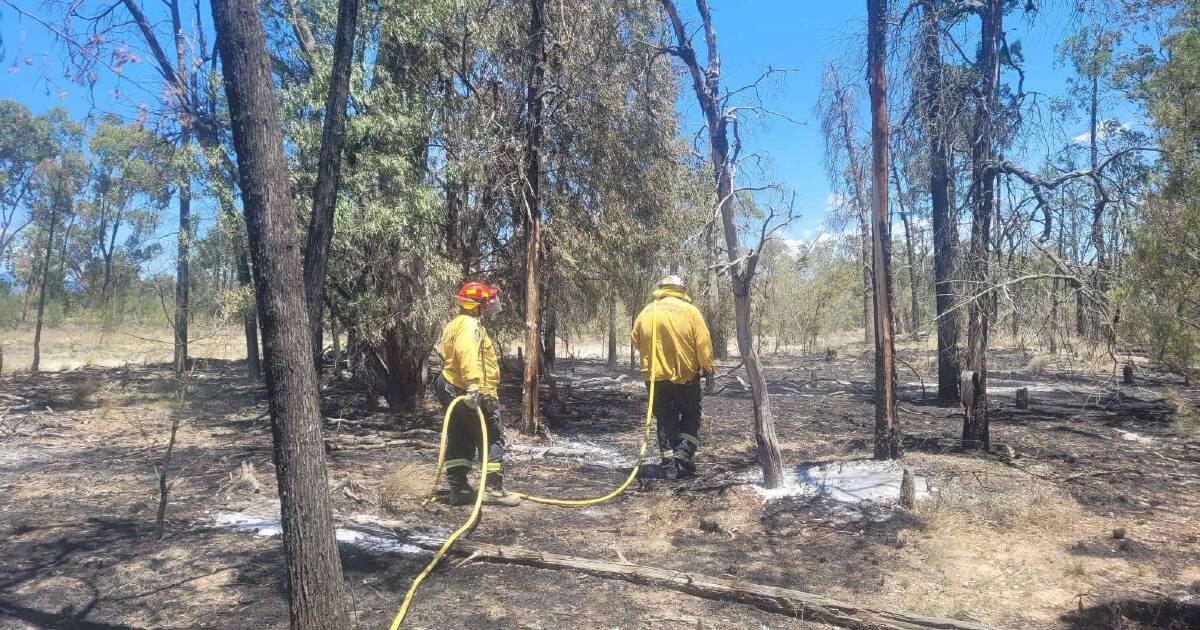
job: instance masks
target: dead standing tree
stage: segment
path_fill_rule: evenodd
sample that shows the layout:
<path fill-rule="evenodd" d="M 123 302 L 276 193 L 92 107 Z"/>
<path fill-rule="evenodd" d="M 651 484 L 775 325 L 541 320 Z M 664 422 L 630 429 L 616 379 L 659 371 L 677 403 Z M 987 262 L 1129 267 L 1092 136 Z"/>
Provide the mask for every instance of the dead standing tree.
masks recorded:
<path fill-rule="evenodd" d="M 1003 0 L 986 0 L 980 10 L 981 36 L 977 65 L 980 80 L 977 94 L 973 133 L 971 202 L 972 212 L 972 229 L 970 254 L 967 261 L 967 277 L 978 297 L 970 301 L 969 309 L 967 365 L 974 386 L 969 407 L 965 409 L 962 439 L 964 448 L 990 450 L 987 385 L 987 355 L 989 324 L 993 294 L 984 290 L 990 283 L 989 265 L 992 221 L 997 213 L 995 188 L 996 170 L 992 163 L 994 136 L 994 119 L 996 112 L 1000 65 L 999 44 L 1002 34 Z"/>
<path fill-rule="evenodd" d="M 874 302 L 875 349 L 876 354 L 874 458 L 879 459 L 897 459 L 900 454 L 896 414 L 896 377 L 892 301 L 890 220 L 888 208 L 888 147 L 889 125 L 887 109 L 887 91 L 885 71 L 886 55 L 887 0 L 868 0 L 868 72 L 872 125 L 872 271 Z"/>
<path fill-rule="evenodd" d="M 822 129 L 826 139 L 826 153 L 829 158 L 830 177 L 837 180 L 843 173 L 837 172 L 840 162 L 835 156 L 845 153 L 845 176 L 851 189 L 850 205 L 854 210 L 860 232 L 860 267 L 862 307 L 861 319 L 864 331 L 863 343 L 869 348 L 875 344 L 875 328 L 873 324 L 872 271 L 871 266 L 870 205 L 861 154 L 862 147 L 856 141 L 853 121 L 855 109 L 851 94 L 842 82 L 841 74 L 835 65 L 831 64 L 825 69 L 823 90 L 827 95 L 819 109 L 822 120 Z"/>
<path fill-rule="evenodd" d="M 674 0 L 661 0 L 674 31 L 676 43 L 665 50 L 682 60 L 690 74 L 697 100 L 706 120 L 716 195 L 725 236 L 728 263 L 726 267 L 731 283 L 735 309 L 735 328 L 738 347 L 750 382 L 754 411 L 754 428 L 759 461 L 763 471 L 764 485 L 768 488 L 780 487 L 783 483 L 782 466 L 765 379 L 754 342 L 751 326 L 752 309 L 751 290 L 761 245 L 743 255 L 734 207 L 734 161 L 728 137 L 732 122 L 736 134 L 736 111 L 726 110 L 720 87 L 720 59 L 710 10 L 706 0 L 696 0 L 697 9 L 703 24 L 708 62 L 707 68 L 702 70 Z M 764 224 L 764 239 L 766 235 L 768 220 Z"/>
<path fill-rule="evenodd" d="M 236 152 L 265 349 L 266 379 L 280 501 L 284 551 L 292 628 L 332 629 L 352 628 L 350 603 L 343 579 L 334 532 L 321 428 L 316 371 L 313 365 L 301 257 L 296 235 L 292 192 L 273 84 L 272 68 L 255 0 L 213 0 L 212 5 Z"/>
<path fill-rule="evenodd" d="M 540 211 L 541 149 L 543 131 L 544 83 L 546 58 L 545 43 L 546 9 L 544 0 L 530 0 L 531 12 L 529 31 L 529 52 L 530 72 L 527 89 L 526 118 L 525 175 L 523 187 L 526 256 L 525 261 L 525 357 L 522 406 L 522 431 L 528 435 L 535 435 L 539 429 L 539 319 L 539 265 L 541 220 Z"/>

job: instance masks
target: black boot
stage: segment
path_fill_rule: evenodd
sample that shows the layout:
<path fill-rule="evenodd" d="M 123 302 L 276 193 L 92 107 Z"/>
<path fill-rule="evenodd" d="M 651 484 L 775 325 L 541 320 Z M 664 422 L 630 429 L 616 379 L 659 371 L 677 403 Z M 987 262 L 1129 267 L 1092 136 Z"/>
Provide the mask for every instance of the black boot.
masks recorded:
<path fill-rule="evenodd" d="M 452 506 L 460 506 L 473 504 L 476 496 L 475 490 L 471 487 L 467 478 L 467 468 L 463 467 L 457 467 L 447 472 L 447 478 L 449 490 L 448 495 L 448 503 Z"/>
<path fill-rule="evenodd" d="M 679 480 L 689 479 L 695 476 L 695 465 L 694 460 L 690 457 L 681 457 L 678 452 L 673 462 L 673 467 L 675 471 L 675 478 Z"/>
<path fill-rule="evenodd" d="M 674 465 L 670 458 L 664 458 L 658 463 L 648 463 L 644 464 L 640 467 L 638 477 L 645 480 L 662 480 L 669 479 L 671 474 L 674 470 Z"/>
<path fill-rule="evenodd" d="M 501 505 L 510 507 L 520 504 L 521 499 L 515 495 L 507 493 L 503 486 L 503 474 L 498 472 L 488 474 L 486 485 L 487 493 L 486 498 L 489 504 Z"/>

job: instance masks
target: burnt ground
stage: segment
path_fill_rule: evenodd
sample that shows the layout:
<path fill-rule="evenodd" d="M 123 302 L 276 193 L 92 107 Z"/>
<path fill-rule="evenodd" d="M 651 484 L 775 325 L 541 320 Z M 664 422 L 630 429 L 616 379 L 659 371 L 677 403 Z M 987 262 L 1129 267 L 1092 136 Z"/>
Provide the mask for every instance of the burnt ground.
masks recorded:
<path fill-rule="evenodd" d="M 1200 615 L 1200 447 L 1194 413 L 1178 402 L 1196 404 L 1197 392 L 1174 377 L 1139 366 L 1137 385 L 1120 387 L 1109 365 L 998 350 L 992 360 L 993 454 L 960 452 L 958 408 L 934 403 L 932 353 L 911 348 L 902 353 L 900 410 L 907 467 L 928 480 L 929 494 L 912 513 L 879 505 L 840 506 L 827 497 L 804 495 L 766 500 L 757 489 L 749 395 L 729 376 L 719 394 L 706 398 L 699 479 L 635 488 L 607 504 L 575 509 L 534 505 L 488 509 L 472 540 L 721 576 L 816 593 L 859 604 L 986 622 L 1008 628 L 1194 628 Z M 277 512 L 263 389 L 246 382 L 237 363 L 200 360 L 185 404 L 173 403 L 176 386 L 168 365 L 94 369 L 0 377 L 0 628 L 286 628 L 287 616 L 279 538 L 213 525 L 219 514 L 238 513 L 270 518 Z M 549 628 L 822 628 L 741 605 L 569 572 L 450 560 L 423 584 L 407 622 L 408 627 Z M 507 467 L 510 487 L 538 495 L 583 497 L 603 494 L 620 481 L 640 439 L 645 397 L 634 373 L 614 383 L 598 361 L 560 359 L 556 369 L 565 409 L 547 402 L 552 438 L 525 438 L 514 430 L 519 407 L 517 383 L 505 382 L 501 394 L 513 455 Z M 337 515 L 399 520 L 413 527 L 456 528 L 467 510 L 422 504 L 435 460 L 440 413 L 431 403 L 417 413 L 370 412 L 354 384 L 334 381 L 323 390 L 331 483 Z M 786 466 L 855 461 L 870 457 L 873 368 L 847 347 L 840 357 L 767 357 L 772 402 Z M 428 554 L 389 552 L 342 544 L 343 561 L 360 628 L 385 628 Z M 170 470 L 173 481 L 163 539 L 156 528 L 157 476 L 173 413 L 183 418 Z M 1030 387 L 1031 410 L 1012 409 L 1014 386 Z M 926 396 L 912 370 L 924 376 Z"/>

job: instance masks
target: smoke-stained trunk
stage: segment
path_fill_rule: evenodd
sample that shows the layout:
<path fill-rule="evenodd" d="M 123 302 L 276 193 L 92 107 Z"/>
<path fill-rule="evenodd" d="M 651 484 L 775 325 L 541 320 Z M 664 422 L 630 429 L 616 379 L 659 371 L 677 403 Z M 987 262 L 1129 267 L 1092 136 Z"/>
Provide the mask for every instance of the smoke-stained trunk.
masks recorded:
<path fill-rule="evenodd" d="M 901 455 L 896 414 L 896 378 L 892 300 L 890 220 L 888 206 L 889 122 L 887 108 L 887 88 L 885 72 L 886 54 L 887 0 L 868 0 L 868 72 L 872 127 L 872 273 L 874 302 L 875 350 L 876 354 L 874 459 L 896 459 Z"/>
<path fill-rule="evenodd" d="M 541 236 L 540 184 L 541 174 L 544 94 L 543 89 L 545 69 L 545 31 L 546 13 L 544 0 L 530 0 L 531 12 L 529 31 L 529 52 L 530 76 L 527 88 L 527 118 L 523 196 L 526 213 L 525 244 L 526 248 L 525 267 L 525 357 L 522 409 L 522 427 L 524 434 L 533 435 L 539 430 L 539 297 L 539 275 L 538 268 Z"/>
<path fill-rule="evenodd" d="M 319 410 L 317 374 L 313 362 L 301 257 L 292 202 L 293 198 L 277 108 L 270 62 L 256 0 L 212 0 L 211 4 L 221 58 L 253 266 L 258 307 L 262 323 L 266 371 L 266 383 L 274 447 L 273 452 L 279 491 L 286 581 L 292 628 L 340 630 L 354 626 L 335 539 Z"/>
<path fill-rule="evenodd" d="M 253 381 L 261 379 L 261 372 L 259 352 L 257 315 L 256 309 L 249 305 L 243 311 L 243 324 L 247 358 L 246 364 L 249 378 Z M 244 291 L 253 291 L 253 285 L 249 262 L 249 256 L 244 244 L 239 243 L 239 250 L 236 255 L 237 276 L 239 287 Z"/>
<path fill-rule="evenodd" d="M 966 410 L 962 435 L 964 449 L 990 450 L 987 385 L 987 351 L 992 299 L 989 269 L 991 223 L 996 211 L 995 170 L 991 165 L 994 148 L 994 121 L 999 75 L 999 59 L 998 48 L 1002 25 L 1003 0 L 985 0 L 981 18 L 981 41 L 977 66 L 981 72 L 979 98 L 976 109 L 973 133 L 971 206 L 972 210 L 971 254 L 967 262 L 973 296 L 970 302 L 968 332 L 968 369 L 974 373 L 976 384 L 971 406 Z"/>
<path fill-rule="evenodd" d="M 322 349 L 322 307 L 324 303 L 325 281 L 334 221 L 342 158 L 342 149 L 346 120 L 346 111 L 359 5 L 359 0 L 340 0 L 339 5 L 329 92 L 327 96 L 313 203 L 304 255 L 304 277 L 312 352 L 315 364 L 319 366 Z"/>
<path fill-rule="evenodd" d="M 937 317 L 938 399 L 943 402 L 954 402 L 959 400 L 959 316 L 953 305 L 954 300 L 953 277 L 958 248 L 957 219 L 950 198 L 950 157 L 947 145 L 942 99 L 944 91 L 940 48 L 941 26 L 934 0 L 922 0 L 921 45 L 925 103 L 926 133 L 929 143 L 929 180 L 934 248 L 934 288 Z"/>

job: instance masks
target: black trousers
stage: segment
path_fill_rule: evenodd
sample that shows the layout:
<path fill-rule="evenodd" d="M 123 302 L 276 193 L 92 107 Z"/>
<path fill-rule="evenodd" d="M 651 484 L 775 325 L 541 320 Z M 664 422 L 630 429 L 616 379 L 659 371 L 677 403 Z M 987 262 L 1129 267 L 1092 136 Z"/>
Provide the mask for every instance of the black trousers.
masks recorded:
<path fill-rule="evenodd" d="M 482 457 L 482 440 L 477 412 L 461 401 L 453 411 L 447 431 L 447 443 L 445 457 L 445 468 L 447 475 L 458 474 L 465 476 L 470 470 L 477 453 Z M 489 475 L 501 473 L 505 445 L 498 401 L 492 397 L 483 397 L 479 408 L 483 409 L 488 436 L 488 460 L 485 464 Z M 437 397 L 444 410 L 458 396 L 464 394 L 439 375 L 434 384 Z"/>
<path fill-rule="evenodd" d="M 657 422 L 657 434 L 661 458 L 666 461 L 672 457 L 690 465 L 699 445 L 699 435 L 701 419 L 701 392 L 700 378 L 698 376 L 687 384 L 678 384 L 668 381 L 658 381 L 654 382 L 655 396 L 653 411 Z"/>

